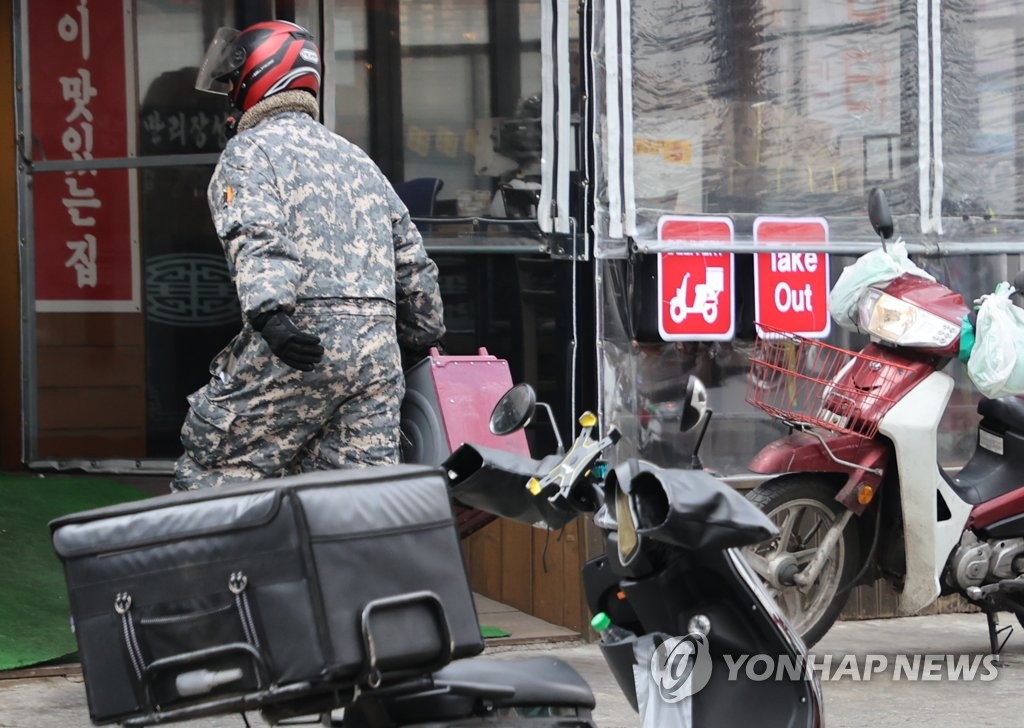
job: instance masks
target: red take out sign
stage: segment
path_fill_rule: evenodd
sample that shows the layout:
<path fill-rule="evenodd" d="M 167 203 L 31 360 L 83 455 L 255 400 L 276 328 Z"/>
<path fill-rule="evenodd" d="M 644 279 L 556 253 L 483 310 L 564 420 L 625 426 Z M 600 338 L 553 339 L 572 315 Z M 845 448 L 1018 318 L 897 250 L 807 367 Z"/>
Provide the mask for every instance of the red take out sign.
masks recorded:
<path fill-rule="evenodd" d="M 824 253 L 801 251 L 801 245 L 814 244 L 822 245 L 828 243 L 828 222 L 823 218 L 758 217 L 754 223 L 753 234 L 755 243 L 793 243 L 793 252 L 758 253 L 755 257 L 755 317 L 758 324 L 812 338 L 824 338 L 830 334 L 830 318 L 828 308 L 828 296 L 830 287 L 829 256 Z"/>

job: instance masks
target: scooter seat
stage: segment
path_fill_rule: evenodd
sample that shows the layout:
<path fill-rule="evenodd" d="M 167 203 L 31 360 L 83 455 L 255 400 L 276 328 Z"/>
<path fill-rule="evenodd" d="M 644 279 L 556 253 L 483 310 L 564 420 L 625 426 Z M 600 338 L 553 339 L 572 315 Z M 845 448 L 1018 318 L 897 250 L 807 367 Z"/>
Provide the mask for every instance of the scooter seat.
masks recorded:
<path fill-rule="evenodd" d="M 512 687 L 515 691 L 514 697 L 496 700 L 497 704 L 573 706 L 594 709 L 595 699 L 589 686 L 579 673 L 567 663 L 557 658 L 547 657 L 512 660 L 477 658 L 456 660 L 435 674 L 435 683 L 487 684 Z"/>
<path fill-rule="evenodd" d="M 1019 488 L 1024 467 L 1024 401 L 1013 396 L 994 399 L 983 399 L 979 402 L 978 411 L 983 417 L 981 427 L 989 433 L 988 441 L 980 432 L 974 453 L 956 476 L 948 481 L 961 498 L 969 504 L 974 505 L 987 502 Z"/>
<path fill-rule="evenodd" d="M 519 708 L 541 711 L 547 709 L 590 712 L 595 706 L 594 694 L 580 675 L 566 663 L 554 658 L 537 658 L 522 660 L 498 660 L 479 657 L 455 661 L 433 675 L 433 689 L 398 695 L 383 700 L 380 705 L 393 725 L 446 725 L 450 723 L 460 725 L 461 721 L 479 714 L 481 703 L 498 708 Z M 346 710 L 346 721 L 367 708 L 358 701 Z M 371 721 L 360 721 L 356 718 L 354 724 L 378 724 Z M 373 697 L 370 691 L 362 700 Z"/>
<path fill-rule="evenodd" d="M 1020 432 L 1024 432 L 1024 400 L 1014 396 L 995 399 L 981 398 L 977 410 L 982 417 L 991 419 L 1003 424 L 1008 428 Z"/>

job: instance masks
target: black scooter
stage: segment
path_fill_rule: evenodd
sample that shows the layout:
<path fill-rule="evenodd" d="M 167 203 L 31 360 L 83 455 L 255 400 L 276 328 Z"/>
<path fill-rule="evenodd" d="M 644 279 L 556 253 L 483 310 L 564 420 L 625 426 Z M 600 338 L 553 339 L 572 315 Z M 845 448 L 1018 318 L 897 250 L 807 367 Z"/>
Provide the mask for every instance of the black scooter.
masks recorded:
<path fill-rule="evenodd" d="M 403 592 L 408 581 L 388 585 L 384 598 L 371 598 L 350 618 L 340 610 L 318 621 L 313 608 L 323 609 L 322 583 L 312 599 L 306 577 L 322 567 L 333 588 L 346 581 L 345 564 L 378 563 L 366 558 L 347 561 L 340 556 L 366 541 L 347 540 L 360 513 L 366 518 L 377 501 L 404 515 L 373 534 L 409 535 L 448 526 L 444 487 L 455 504 L 556 530 L 583 514 L 591 514 L 606 538 L 606 553 L 584 566 L 584 586 L 607 663 L 644 728 L 757 725 L 769 728 L 816 728 L 821 725 L 821 694 L 804 646 L 737 550 L 778 533 L 760 509 L 699 467 L 669 471 L 635 459 L 609 469 L 602 458 L 619 438 L 614 427 L 600 435 L 594 414 L 580 416 L 581 431 L 566 452 L 540 459 L 465 443 L 438 470 L 412 467 L 435 486 L 431 492 L 401 467 L 372 487 L 392 489 L 362 500 L 341 498 L 347 486 L 368 487 L 365 474 L 312 473 L 220 493 L 171 495 L 143 506 L 117 507 L 68 516 L 53 523 L 56 552 L 64 558 L 79 618 L 76 625 L 95 699 L 90 715 L 134 727 L 258 709 L 271 725 L 317 715 L 323 724 L 349 728 L 380 728 L 502 725 L 508 728 L 592 728 L 595 696 L 583 678 L 565 662 L 549 657 L 510 661 L 468 656 L 452 661 L 458 636 L 479 635 L 466 608 L 454 626 L 440 596 L 463 575 L 458 569 L 438 572 L 437 583 Z M 529 385 L 517 385 L 500 398 L 489 420 L 495 435 L 510 434 L 528 425 L 538 403 Z M 364 660 L 356 674 L 340 659 L 297 653 L 322 649 L 314 631 L 324 624 L 330 629 L 358 631 Z M 698 379 L 689 379 L 681 427 L 707 427 L 706 394 Z M 787 669 L 776 676 L 736 667 L 755 663 L 759 655 Z M 349 520 L 333 518 L 345 503 L 355 503 Z M 196 594 L 165 596 L 161 590 L 192 588 Z M 319 673 L 304 672 L 304 659 L 321 666 Z M 263 554 L 268 564 L 237 550 Z M 272 566 L 290 578 L 277 582 Z M 455 590 L 469 600 L 468 583 Z M 226 585 L 217 577 L 230 564 Z M 403 581 L 400 568 L 388 578 Z"/>
<path fill-rule="evenodd" d="M 635 459 L 608 470 L 600 458 L 619 438 L 614 428 L 597 438 L 595 415 L 580 416 L 581 431 L 566 453 L 537 460 L 471 444 L 462 445 L 444 464 L 454 502 L 519 521 L 558 529 L 583 513 L 591 513 L 606 536 L 606 554 L 588 563 L 583 572 L 585 592 L 597 626 L 604 629 L 600 649 L 629 703 L 641 713 L 638 725 L 731 726 L 755 722 L 764 727 L 815 728 L 823 725 L 820 685 L 808 666 L 806 649 L 737 549 L 769 538 L 776 530 L 760 511 L 726 485 L 700 469 L 668 471 Z M 489 725 L 544 727 L 593 726 L 594 695 L 582 677 L 564 661 L 544 657 L 515 661 L 477 657 L 461 660 L 418 680 L 360 692 L 339 719 L 325 719 L 325 724 L 349 728 L 405 726 L 427 727 Z M 513 387 L 496 405 L 489 423 L 494 434 L 509 434 L 529 424 L 537 403 L 529 384 Z M 765 680 L 730 667 L 729 657 L 764 654 L 791 667 L 787 677 Z M 704 385 L 691 376 L 681 425 L 684 429 L 708 425 Z M 310 706 L 302 701 L 263 712 L 273 722 L 293 714 L 309 713 Z"/>

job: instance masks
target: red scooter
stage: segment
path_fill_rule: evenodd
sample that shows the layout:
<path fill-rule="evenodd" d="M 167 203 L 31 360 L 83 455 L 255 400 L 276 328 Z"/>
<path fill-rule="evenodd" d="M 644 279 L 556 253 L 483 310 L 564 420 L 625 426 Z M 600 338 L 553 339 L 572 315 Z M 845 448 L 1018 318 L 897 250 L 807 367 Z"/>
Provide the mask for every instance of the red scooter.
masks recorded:
<path fill-rule="evenodd" d="M 818 642 L 838 617 L 850 588 L 884 577 L 898 589 L 900 612 L 913 615 L 942 595 L 958 593 L 987 613 L 992 652 L 1000 652 L 997 611 L 1013 611 L 1024 626 L 1024 401 L 1015 397 L 981 400 L 977 408 L 981 416 L 974 455 L 954 478 L 938 464 L 938 431 L 955 382 L 942 369 L 961 352 L 961 326 L 973 319 L 960 295 L 930 278 L 907 273 L 865 288 L 857 304 L 857 328 L 871 339 L 858 353 L 763 327 L 752 359 L 747 400 L 790 426 L 790 434 L 769 444 L 752 459 L 750 470 L 772 476 L 748 496 L 779 526 L 780 536 L 747 550 L 748 559 L 808 646 Z M 869 199 L 869 219 L 884 244 L 893 234 L 893 222 L 883 193 L 874 189 Z"/>

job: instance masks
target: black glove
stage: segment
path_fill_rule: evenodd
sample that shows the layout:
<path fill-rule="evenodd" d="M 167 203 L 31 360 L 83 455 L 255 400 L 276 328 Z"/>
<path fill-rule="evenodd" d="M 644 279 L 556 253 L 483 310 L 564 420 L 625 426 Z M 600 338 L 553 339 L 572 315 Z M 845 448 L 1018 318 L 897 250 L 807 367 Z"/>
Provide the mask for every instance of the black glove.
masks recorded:
<path fill-rule="evenodd" d="M 430 348 L 437 348 L 439 355 L 446 355 L 447 351 L 443 339 L 439 339 L 428 347 L 428 353 Z"/>
<path fill-rule="evenodd" d="M 259 331 L 275 355 L 292 368 L 308 372 L 321 360 L 324 350 L 319 337 L 299 330 L 288 315 L 280 309 L 260 315 L 253 320 L 254 328 Z"/>
<path fill-rule="evenodd" d="M 430 348 L 437 348 L 439 356 L 447 353 L 441 340 L 439 340 L 419 349 L 411 349 L 400 345 L 402 367 L 403 371 L 407 371 L 424 359 L 430 356 Z"/>

